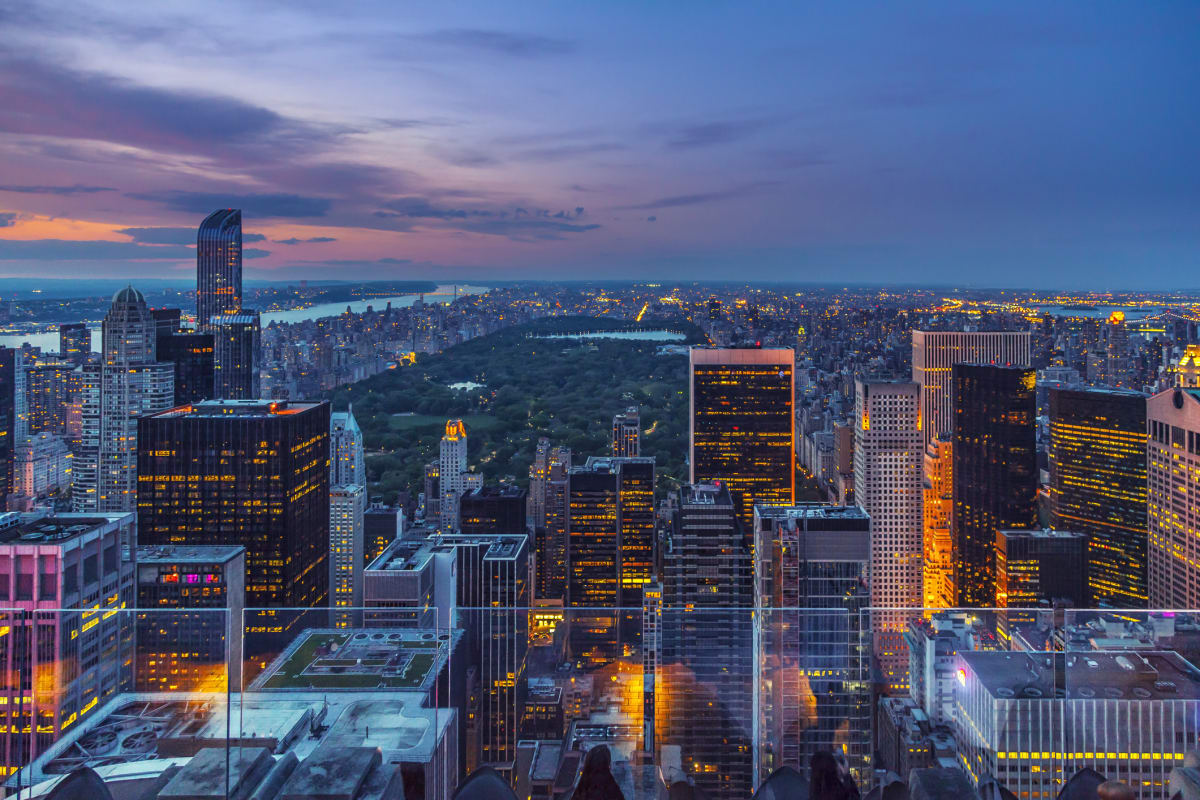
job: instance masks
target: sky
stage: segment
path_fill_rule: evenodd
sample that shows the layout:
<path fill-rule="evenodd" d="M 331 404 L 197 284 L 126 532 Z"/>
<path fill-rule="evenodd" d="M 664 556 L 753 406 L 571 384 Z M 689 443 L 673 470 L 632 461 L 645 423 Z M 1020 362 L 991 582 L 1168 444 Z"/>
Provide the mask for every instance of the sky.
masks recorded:
<path fill-rule="evenodd" d="M 0 5 L 0 277 L 185 277 L 194 270 L 195 227 L 214 208 L 243 208 L 246 277 L 262 279 L 689 279 L 1078 288 L 1200 288 L 1200 4 L 1192 2 L 750 3 L 377 2 L 36 2 Z"/>

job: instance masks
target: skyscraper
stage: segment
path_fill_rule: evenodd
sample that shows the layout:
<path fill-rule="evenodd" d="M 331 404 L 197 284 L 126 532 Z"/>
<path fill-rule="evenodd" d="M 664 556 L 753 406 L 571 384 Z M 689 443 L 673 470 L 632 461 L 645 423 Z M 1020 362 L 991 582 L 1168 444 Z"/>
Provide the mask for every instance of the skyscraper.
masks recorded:
<path fill-rule="evenodd" d="M 15 424 L 15 403 L 17 387 L 16 375 L 20 362 L 18 352 L 12 348 L 0 347 L 0 493 L 6 503 L 7 496 L 13 489 L 14 480 L 13 469 L 16 441 Z"/>
<path fill-rule="evenodd" d="M 68 360 L 77 365 L 81 365 L 87 361 L 91 353 L 91 332 L 86 323 L 68 323 L 59 325 L 59 353 L 61 358 Z"/>
<path fill-rule="evenodd" d="M 257 399 L 261 396 L 260 385 L 260 314 L 256 311 L 243 309 L 236 313 L 231 312 L 209 318 L 206 329 L 213 337 L 214 397 L 222 399 Z"/>
<path fill-rule="evenodd" d="M 708 349 L 699 347 L 690 349 L 690 484 L 720 482 L 728 486 L 736 504 L 745 531 L 751 530 L 754 504 L 791 505 L 795 495 L 795 479 L 793 350 L 784 348 L 768 349 Z"/>
<path fill-rule="evenodd" d="M 1147 548 L 1146 395 L 1133 391 L 1051 389 L 1049 405 L 1049 443 L 1048 450 L 1051 527 L 1089 534 L 1090 605 L 1117 608 L 1145 608 L 1148 600 L 1147 575 Z"/>
<path fill-rule="evenodd" d="M 752 790 L 754 678 L 753 647 L 753 569 L 750 552 L 727 487 L 704 484 L 682 486 L 678 492 L 663 560 L 658 663 L 654 680 L 655 692 L 665 699 L 655 706 L 653 731 L 660 743 L 680 746 L 683 762 L 705 765 L 693 771 L 695 783 L 710 797 L 744 798 Z"/>
<path fill-rule="evenodd" d="M 995 546 L 997 530 L 1006 529 L 1030 529 L 1037 526 L 1037 477 L 1035 374 L 1030 368 L 957 364 L 951 369 L 954 402 L 953 477 L 954 512 L 952 519 L 957 606 L 991 608 L 995 603 Z"/>
<path fill-rule="evenodd" d="M 213 317 L 239 312 L 242 306 L 242 228 L 241 211 L 237 209 L 222 209 L 212 213 L 200 224 L 197 237 L 197 321 L 202 330 Z"/>
<path fill-rule="evenodd" d="M 914 609 L 923 606 L 923 534 L 922 501 L 923 438 L 920 411 L 920 387 L 914 383 L 860 381 L 856 381 L 856 416 L 854 461 L 855 499 L 871 519 L 871 604 L 874 609 Z M 876 654 L 886 685 L 893 691 L 907 690 L 907 653 L 903 640 L 908 614 L 881 612 L 873 622 Z"/>
<path fill-rule="evenodd" d="M 563 600 L 566 592 L 566 539 L 567 533 L 569 472 L 572 465 L 572 451 L 566 447 L 555 447 L 550 449 L 547 457 L 546 476 L 542 485 L 543 497 L 541 504 L 543 510 L 542 523 L 533 530 L 536 550 L 536 577 L 535 594 L 538 599 Z"/>
<path fill-rule="evenodd" d="M 1033 608 L 1059 602 L 1071 608 L 1088 608 L 1088 535 L 1076 532 L 1048 530 L 999 530 L 996 539 L 996 608 Z"/>
<path fill-rule="evenodd" d="M 158 360 L 174 364 L 174 405 L 183 405 L 216 397 L 214 389 L 215 364 L 214 359 L 214 338 L 212 333 L 187 333 L 175 331 L 170 333 L 160 332 L 156 339 L 156 353 Z"/>
<path fill-rule="evenodd" d="M 951 439 L 947 437 L 932 440 L 926 445 L 923 472 L 924 575 L 924 607 L 929 608 L 949 608 L 954 606 L 956 599 L 954 584 L 952 524 L 953 507 L 953 456 Z"/>
<path fill-rule="evenodd" d="M 174 368 L 172 364 L 157 361 L 155 327 L 142 294 L 131 286 L 117 292 L 102 325 L 102 356 L 99 364 L 87 364 L 83 369 L 83 420 L 82 443 L 74 463 L 72 502 L 76 511 L 108 513 L 136 510 L 138 417 L 171 408 L 174 397 Z"/>
<path fill-rule="evenodd" d="M 498 486 L 481 486 L 465 491 L 460 498 L 459 529 L 464 534 L 521 534 L 526 532 L 527 491 L 513 485 Z"/>
<path fill-rule="evenodd" d="M 913 330 L 912 335 L 913 348 L 912 365 L 912 379 L 922 387 L 922 413 L 925 441 L 952 433 L 955 418 L 951 388 L 951 368 L 958 363 L 991 364 L 1001 366 L 1030 367 L 1030 335 L 1029 331 L 1013 332 L 950 332 Z"/>
<path fill-rule="evenodd" d="M 364 449 L 362 432 L 353 414 L 352 407 L 345 411 L 336 411 L 331 413 L 330 451 L 331 455 L 331 471 L 330 482 L 332 486 L 348 485 L 352 484 L 365 486 L 367 482 L 364 459 Z"/>
<path fill-rule="evenodd" d="M 1200 389 L 1174 388 L 1155 394 L 1147 400 L 1148 445 L 1147 449 L 1148 523 L 1148 583 L 1150 608 L 1187 609 L 1200 607 L 1200 571 L 1195 566 L 1200 560 L 1200 539 L 1196 534 L 1196 520 L 1200 515 Z"/>
<path fill-rule="evenodd" d="M 843 752 L 853 773 L 860 778 L 871 754 L 871 718 L 868 663 L 862 613 L 869 601 L 870 519 L 859 507 L 814 505 L 756 507 L 754 525 L 755 684 L 757 688 L 755 785 L 780 766 L 806 763 L 819 750 Z"/>
<path fill-rule="evenodd" d="M 364 533 L 365 490 L 362 485 L 350 484 L 333 486 L 330 490 L 329 590 L 330 594 L 330 606 L 336 609 L 357 609 L 363 605 L 363 570 L 366 563 Z M 361 613 L 347 612 L 333 614 L 333 623 L 337 628 L 360 624 Z"/>
<path fill-rule="evenodd" d="M 329 605 L 329 405 L 324 403 L 212 400 L 144 416 L 139 422 L 138 479 L 138 530 L 140 544 L 242 545 L 246 550 L 246 604 L 248 608 L 315 608 Z"/>
<path fill-rule="evenodd" d="M 617 457 L 627 457 L 640 455 L 640 441 L 641 431 L 639 410 L 637 406 L 633 406 L 614 416 L 612 438 L 612 456 Z"/>
<path fill-rule="evenodd" d="M 453 419 L 446 423 L 444 435 L 441 439 L 439 453 L 440 474 L 439 479 L 441 497 L 439 506 L 440 528 L 443 533 L 449 533 L 457 531 L 459 500 L 467 487 L 467 433 L 462 419 Z"/>
<path fill-rule="evenodd" d="M 653 458 L 642 457 L 619 459 L 590 457 L 584 466 L 571 468 L 568 479 L 566 570 L 567 579 L 566 606 L 590 610 L 572 616 L 569 646 L 573 656 L 598 665 L 616 660 L 621 654 L 621 632 L 617 630 L 618 614 L 591 614 L 591 610 L 641 607 L 643 587 L 653 579 L 654 506 L 653 502 L 655 463 Z"/>

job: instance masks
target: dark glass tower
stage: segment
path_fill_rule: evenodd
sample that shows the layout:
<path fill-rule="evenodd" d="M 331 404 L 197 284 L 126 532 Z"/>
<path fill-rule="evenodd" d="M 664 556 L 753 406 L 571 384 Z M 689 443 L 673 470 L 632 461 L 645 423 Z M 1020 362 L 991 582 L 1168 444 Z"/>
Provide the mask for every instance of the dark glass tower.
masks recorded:
<path fill-rule="evenodd" d="M 175 376 L 174 405 L 183 405 L 214 398 L 214 338 L 212 333 L 174 333 L 167 335 L 159 335 L 156 346 L 158 360 L 173 363 Z"/>
<path fill-rule="evenodd" d="M 240 313 L 230 313 L 210 318 L 207 329 L 213 335 L 214 359 L 213 397 L 224 399 L 257 399 L 260 395 L 260 316 L 256 311 L 244 310 Z"/>
<path fill-rule="evenodd" d="M 1148 602 L 1147 569 L 1147 535 L 1146 396 L 1133 391 L 1054 389 L 1050 390 L 1049 459 L 1051 525 L 1056 529 L 1090 534 L 1089 605 L 1117 608 L 1145 608 Z"/>
<path fill-rule="evenodd" d="M 995 547 L 997 532 L 1002 529 L 1030 529 L 1037 526 L 1037 478 L 1035 372 L 1029 368 L 986 365 L 957 364 L 952 367 L 952 394 L 954 411 L 952 536 L 954 549 L 956 604 L 963 607 L 994 607 L 996 596 Z"/>
<path fill-rule="evenodd" d="M 460 500 L 459 507 L 460 522 L 459 529 L 463 534 L 524 534 L 526 530 L 527 492 L 519 487 L 508 485 L 503 487 L 491 486 L 479 487 L 465 492 Z"/>
<path fill-rule="evenodd" d="M 328 606 L 329 508 L 329 404 L 252 401 L 206 401 L 142 417 L 138 428 L 138 544 L 240 545 L 246 549 L 246 608 L 306 608 Z"/>
<path fill-rule="evenodd" d="M 690 353 L 691 375 L 691 426 L 690 483 L 719 482 L 729 487 L 745 531 L 751 530 L 754 504 L 790 505 L 795 499 L 793 351 L 789 349 L 715 349 L 693 348 Z"/>
<path fill-rule="evenodd" d="M 242 302 L 242 228 L 241 211 L 237 209 L 221 209 L 210 214 L 199 226 L 197 240 L 197 323 L 203 329 L 212 317 L 240 311 Z"/>
<path fill-rule="evenodd" d="M 663 744 L 679 745 L 684 762 L 712 765 L 715 769 L 695 772 L 695 784 L 711 797 L 744 798 L 752 792 L 754 682 L 752 560 L 728 488 L 702 484 L 683 486 L 678 493 L 663 559 L 662 602 L 660 630 L 661 654 L 654 682 L 655 692 L 671 699 L 655 705 L 654 737 Z"/>
<path fill-rule="evenodd" d="M 7 498 L 13 487 L 13 465 L 15 442 L 17 376 L 16 372 L 19 362 L 18 350 L 0 346 L 0 497 Z"/>
<path fill-rule="evenodd" d="M 653 567 L 654 509 L 653 499 L 655 462 L 653 458 L 591 458 L 581 467 L 571 468 L 568 478 L 567 503 L 567 606 L 590 610 L 571 615 L 570 648 L 573 656 L 598 667 L 622 656 L 621 636 L 617 628 L 617 614 L 590 614 L 594 610 L 642 607 L 642 588 L 652 580 Z"/>

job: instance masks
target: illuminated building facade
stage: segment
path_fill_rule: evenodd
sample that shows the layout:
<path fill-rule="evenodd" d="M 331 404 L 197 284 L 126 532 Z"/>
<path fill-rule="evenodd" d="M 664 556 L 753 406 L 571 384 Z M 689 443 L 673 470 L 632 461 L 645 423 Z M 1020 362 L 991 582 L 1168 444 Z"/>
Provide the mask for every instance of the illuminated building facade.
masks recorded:
<path fill-rule="evenodd" d="M 6 731 L 23 730 L 25 735 L 0 735 L 0 772 L 7 774 L 31 760 L 116 694 L 130 690 L 133 673 L 133 627 L 126 609 L 135 607 L 132 554 L 136 536 L 135 515 L 62 514 L 30 519 L 12 512 L 0 516 L 0 608 L 8 609 L 0 614 L 0 666 L 6 679 L 0 682 L 0 725 Z"/>
<path fill-rule="evenodd" d="M 1147 399 L 1148 444 L 1147 449 L 1147 497 L 1149 602 L 1151 608 L 1198 608 L 1200 604 L 1200 540 L 1197 527 L 1200 516 L 1200 389 L 1175 388 L 1161 392 Z"/>
<path fill-rule="evenodd" d="M 540 600 L 563 600 L 566 590 L 566 540 L 568 476 L 572 463 L 571 449 L 563 446 L 552 446 L 547 439 L 544 451 L 539 441 L 539 450 L 531 469 L 529 506 L 534 516 L 526 522 L 533 530 L 535 546 L 535 596 Z"/>
<path fill-rule="evenodd" d="M 1065 607 L 1080 609 L 1088 607 L 1088 535 L 1081 533 L 1048 529 L 1044 530 L 999 530 L 996 536 L 996 607 L 1002 609 Z M 1000 633 L 1007 640 L 1011 624 L 1034 621 L 1034 616 L 1010 613 L 1000 615 Z"/>
<path fill-rule="evenodd" d="M 214 317 L 239 312 L 242 304 L 242 224 L 241 211 L 237 209 L 221 209 L 210 214 L 199 226 L 197 237 L 197 318 L 202 328 Z"/>
<path fill-rule="evenodd" d="M 1089 568 L 1090 606 L 1117 608 L 1145 608 L 1148 601 L 1147 572 L 1147 545 L 1146 396 L 1138 392 L 1117 390 L 1051 389 L 1049 401 L 1049 442 L 1048 451 L 1051 524 L 1055 529 L 1084 532 L 1090 536 Z"/>
<path fill-rule="evenodd" d="M 136 667 L 134 677 L 135 691 L 210 692 L 241 691 L 241 626 L 244 607 L 245 550 L 238 546 L 207 546 L 167 545 L 138 547 L 136 562 Z"/>
<path fill-rule="evenodd" d="M 66 428 L 66 408 L 71 395 L 77 392 L 81 374 L 72 362 L 49 358 L 38 358 L 24 368 L 26 403 L 28 418 L 28 435 L 43 432 L 62 434 Z"/>
<path fill-rule="evenodd" d="M 213 399 L 254 399 L 260 397 L 260 356 L 261 344 L 260 315 L 255 311 L 243 309 L 236 313 L 229 313 L 211 317 L 206 329 L 213 336 L 214 358 Z"/>
<path fill-rule="evenodd" d="M 728 487 L 705 484 L 681 486 L 673 512 L 667 545 L 662 555 L 663 575 L 657 633 L 660 651 L 653 684 L 664 702 L 655 704 L 653 732 L 660 743 L 680 746 L 683 762 L 690 764 L 695 783 L 709 797 L 743 798 L 752 792 L 754 679 L 753 648 L 753 571 L 750 553 Z"/>
<path fill-rule="evenodd" d="M 655 519 L 654 500 L 655 459 L 644 457 L 618 459 L 589 457 L 584 466 L 570 469 L 568 480 L 568 500 L 566 532 L 566 606 L 592 610 L 641 607 L 643 587 L 653 580 Z M 569 649 L 573 656 L 595 665 L 611 662 L 622 656 L 623 640 L 637 635 L 618 631 L 618 614 L 572 614 Z"/>
<path fill-rule="evenodd" d="M 855 446 L 854 451 L 855 499 L 871 519 L 871 544 L 870 593 L 873 610 L 874 653 L 888 691 L 907 691 L 907 653 L 902 639 L 910 613 L 886 609 L 917 609 L 923 605 L 923 557 L 922 476 L 924 448 L 920 410 L 920 387 L 914 383 L 856 381 Z"/>
<path fill-rule="evenodd" d="M 100 363 L 85 365 L 82 375 L 82 441 L 74 462 L 72 499 L 74 511 L 92 513 L 118 513 L 136 510 L 138 417 L 171 408 L 174 397 L 174 369 L 172 364 L 157 361 L 155 326 L 142 294 L 131 286 L 116 292 L 102 326 L 102 355 Z"/>
<path fill-rule="evenodd" d="M 440 443 L 439 474 L 440 500 L 439 504 L 440 528 L 443 533 L 451 533 L 457 531 L 459 499 L 467 487 L 469 476 L 467 470 L 467 432 L 461 418 L 447 421 L 444 435 Z"/>
<path fill-rule="evenodd" d="M 862 508 L 808 504 L 786 507 L 756 506 L 754 525 L 754 620 L 755 684 L 758 688 L 754 786 L 780 766 L 807 763 L 816 751 L 843 752 L 853 774 L 861 780 L 871 753 L 870 637 L 865 636 L 863 610 L 869 605 L 870 519 Z"/>
<path fill-rule="evenodd" d="M 1174 367 L 1175 379 L 1175 386 L 1182 388 L 1200 388 L 1200 344 L 1188 344 Z"/>
<path fill-rule="evenodd" d="M 1029 331 L 1013 332 L 950 332 L 913 330 L 912 335 L 913 350 L 912 361 L 912 380 L 921 386 L 925 441 L 952 434 L 955 422 L 954 402 L 952 391 L 952 368 L 955 364 L 964 363 L 1022 367 L 1030 366 L 1031 337 Z"/>
<path fill-rule="evenodd" d="M 691 484 L 719 482 L 728 486 L 736 503 L 744 530 L 749 531 L 753 523 L 753 509 L 756 504 L 791 505 L 795 499 L 794 351 L 789 348 L 753 349 L 710 349 L 694 347 L 690 351 L 690 479 Z"/>
<path fill-rule="evenodd" d="M 526 689 L 526 658 L 528 647 L 528 609 L 530 605 L 528 536 L 458 535 L 437 535 L 435 543 L 454 548 L 457 565 L 457 626 L 467 628 L 472 656 L 478 665 L 479 703 L 474 716 L 476 747 L 468 751 L 467 771 L 486 764 L 505 772 L 511 769 L 516 756 Z"/>
<path fill-rule="evenodd" d="M 956 595 L 954 586 L 953 543 L 951 532 L 951 520 L 953 512 L 953 442 L 947 437 L 932 440 L 926 445 L 923 472 L 923 506 L 924 544 L 923 605 L 927 608 L 949 608 L 954 606 Z"/>
<path fill-rule="evenodd" d="M 59 335 L 59 353 L 60 357 L 73 363 L 78 366 L 86 362 L 91 354 L 91 332 L 86 323 L 67 323 L 58 325 Z"/>
<path fill-rule="evenodd" d="M 1037 526 L 1037 484 L 1035 373 L 1031 368 L 957 364 L 953 368 L 954 425 L 953 446 L 953 487 L 954 509 L 952 520 L 957 607 L 989 608 L 995 606 L 995 542 L 998 529 L 1031 529 Z"/>
<path fill-rule="evenodd" d="M 330 482 L 332 486 L 355 485 L 366 486 L 367 482 L 364 455 L 363 435 L 351 408 L 346 411 L 336 411 L 331 413 L 331 431 L 330 435 L 331 461 L 331 469 Z"/>
<path fill-rule="evenodd" d="M 246 604 L 248 608 L 315 608 L 329 605 L 329 403 L 211 400 L 150 415 L 139 420 L 139 478 L 138 519 L 139 543 L 150 545 L 240 545 L 246 549 Z"/>
<path fill-rule="evenodd" d="M 329 582 L 330 606 L 336 609 L 357 609 L 363 605 L 364 539 L 365 487 L 351 484 L 330 487 L 329 554 Z M 345 627 L 357 624 L 362 615 L 348 611 L 343 613 L 335 613 L 332 618 L 335 627 Z"/>
<path fill-rule="evenodd" d="M 634 406 L 614 416 L 613 420 L 612 441 L 612 456 L 617 457 L 631 457 L 640 455 L 640 444 L 641 428 L 639 411 L 638 407 Z"/>
<path fill-rule="evenodd" d="M 20 363 L 18 352 L 14 348 L 0 347 L 0 495 L 7 499 L 7 495 L 12 491 L 14 481 L 13 468 L 16 437 L 15 402 L 17 387 L 17 374 Z"/>
<path fill-rule="evenodd" d="M 526 532 L 527 490 L 513 485 L 498 486 L 483 486 L 468 490 L 460 497 L 459 530 L 465 534 L 522 534 Z"/>
<path fill-rule="evenodd" d="M 13 494 L 37 500 L 46 498 L 70 487 L 72 456 L 67 446 L 59 437 L 47 432 L 41 432 L 28 437 L 16 447 L 13 457 Z"/>
<path fill-rule="evenodd" d="M 1112 780 L 1120 780 L 1147 798 L 1165 797 L 1171 770 L 1182 763 L 1200 734 L 1200 691 L 1194 667 L 1177 653 L 1164 651 L 1063 653 L 959 651 L 955 699 L 960 715 L 954 726 L 960 762 L 976 785 L 986 776 L 997 776 L 1017 798 L 1058 798 L 1064 782 L 1078 771 L 1088 767 Z"/>
<path fill-rule="evenodd" d="M 214 357 L 214 339 L 212 333 L 187 333 L 173 332 L 169 334 L 160 333 L 156 340 L 157 356 L 159 360 L 174 364 L 174 405 L 182 405 L 215 398 L 214 385 L 215 366 Z"/>

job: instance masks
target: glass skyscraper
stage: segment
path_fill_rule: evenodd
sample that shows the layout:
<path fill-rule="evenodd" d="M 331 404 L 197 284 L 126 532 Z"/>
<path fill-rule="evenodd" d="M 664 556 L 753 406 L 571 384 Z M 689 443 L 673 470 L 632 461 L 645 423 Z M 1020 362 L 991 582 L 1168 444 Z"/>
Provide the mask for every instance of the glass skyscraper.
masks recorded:
<path fill-rule="evenodd" d="M 794 502 L 795 482 L 793 350 L 789 348 L 744 348 L 718 349 L 692 348 L 690 352 L 691 380 L 690 483 L 721 483 L 729 487 L 745 531 L 752 529 L 754 504 L 789 505 Z"/>
<path fill-rule="evenodd" d="M 212 317 L 240 311 L 242 302 L 242 226 L 241 211 L 237 209 L 221 209 L 210 214 L 200 225 L 197 237 L 197 323 L 203 329 Z"/>
<path fill-rule="evenodd" d="M 1035 373 L 1029 368 L 956 363 L 952 369 L 954 416 L 953 459 L 953 502 L 952 529 L 957 606 L 991 608 L 996 600 L 995 547 L 997 532 L 1002 529 L 1031 529 L 1037 525 L 1037 477 Z"/>
<path fill-rule="evenodd" d="M 1048 449 L 1051 523 L 1055 529 L 1089 533 L 1089 604 L 1117 608 L 1145 608 L 1148 601 L 1147 572 L 1147 542 L 1146 397 L 1137 391 L 1054 389 L 1050 390 L 1049 443 Z"/>

